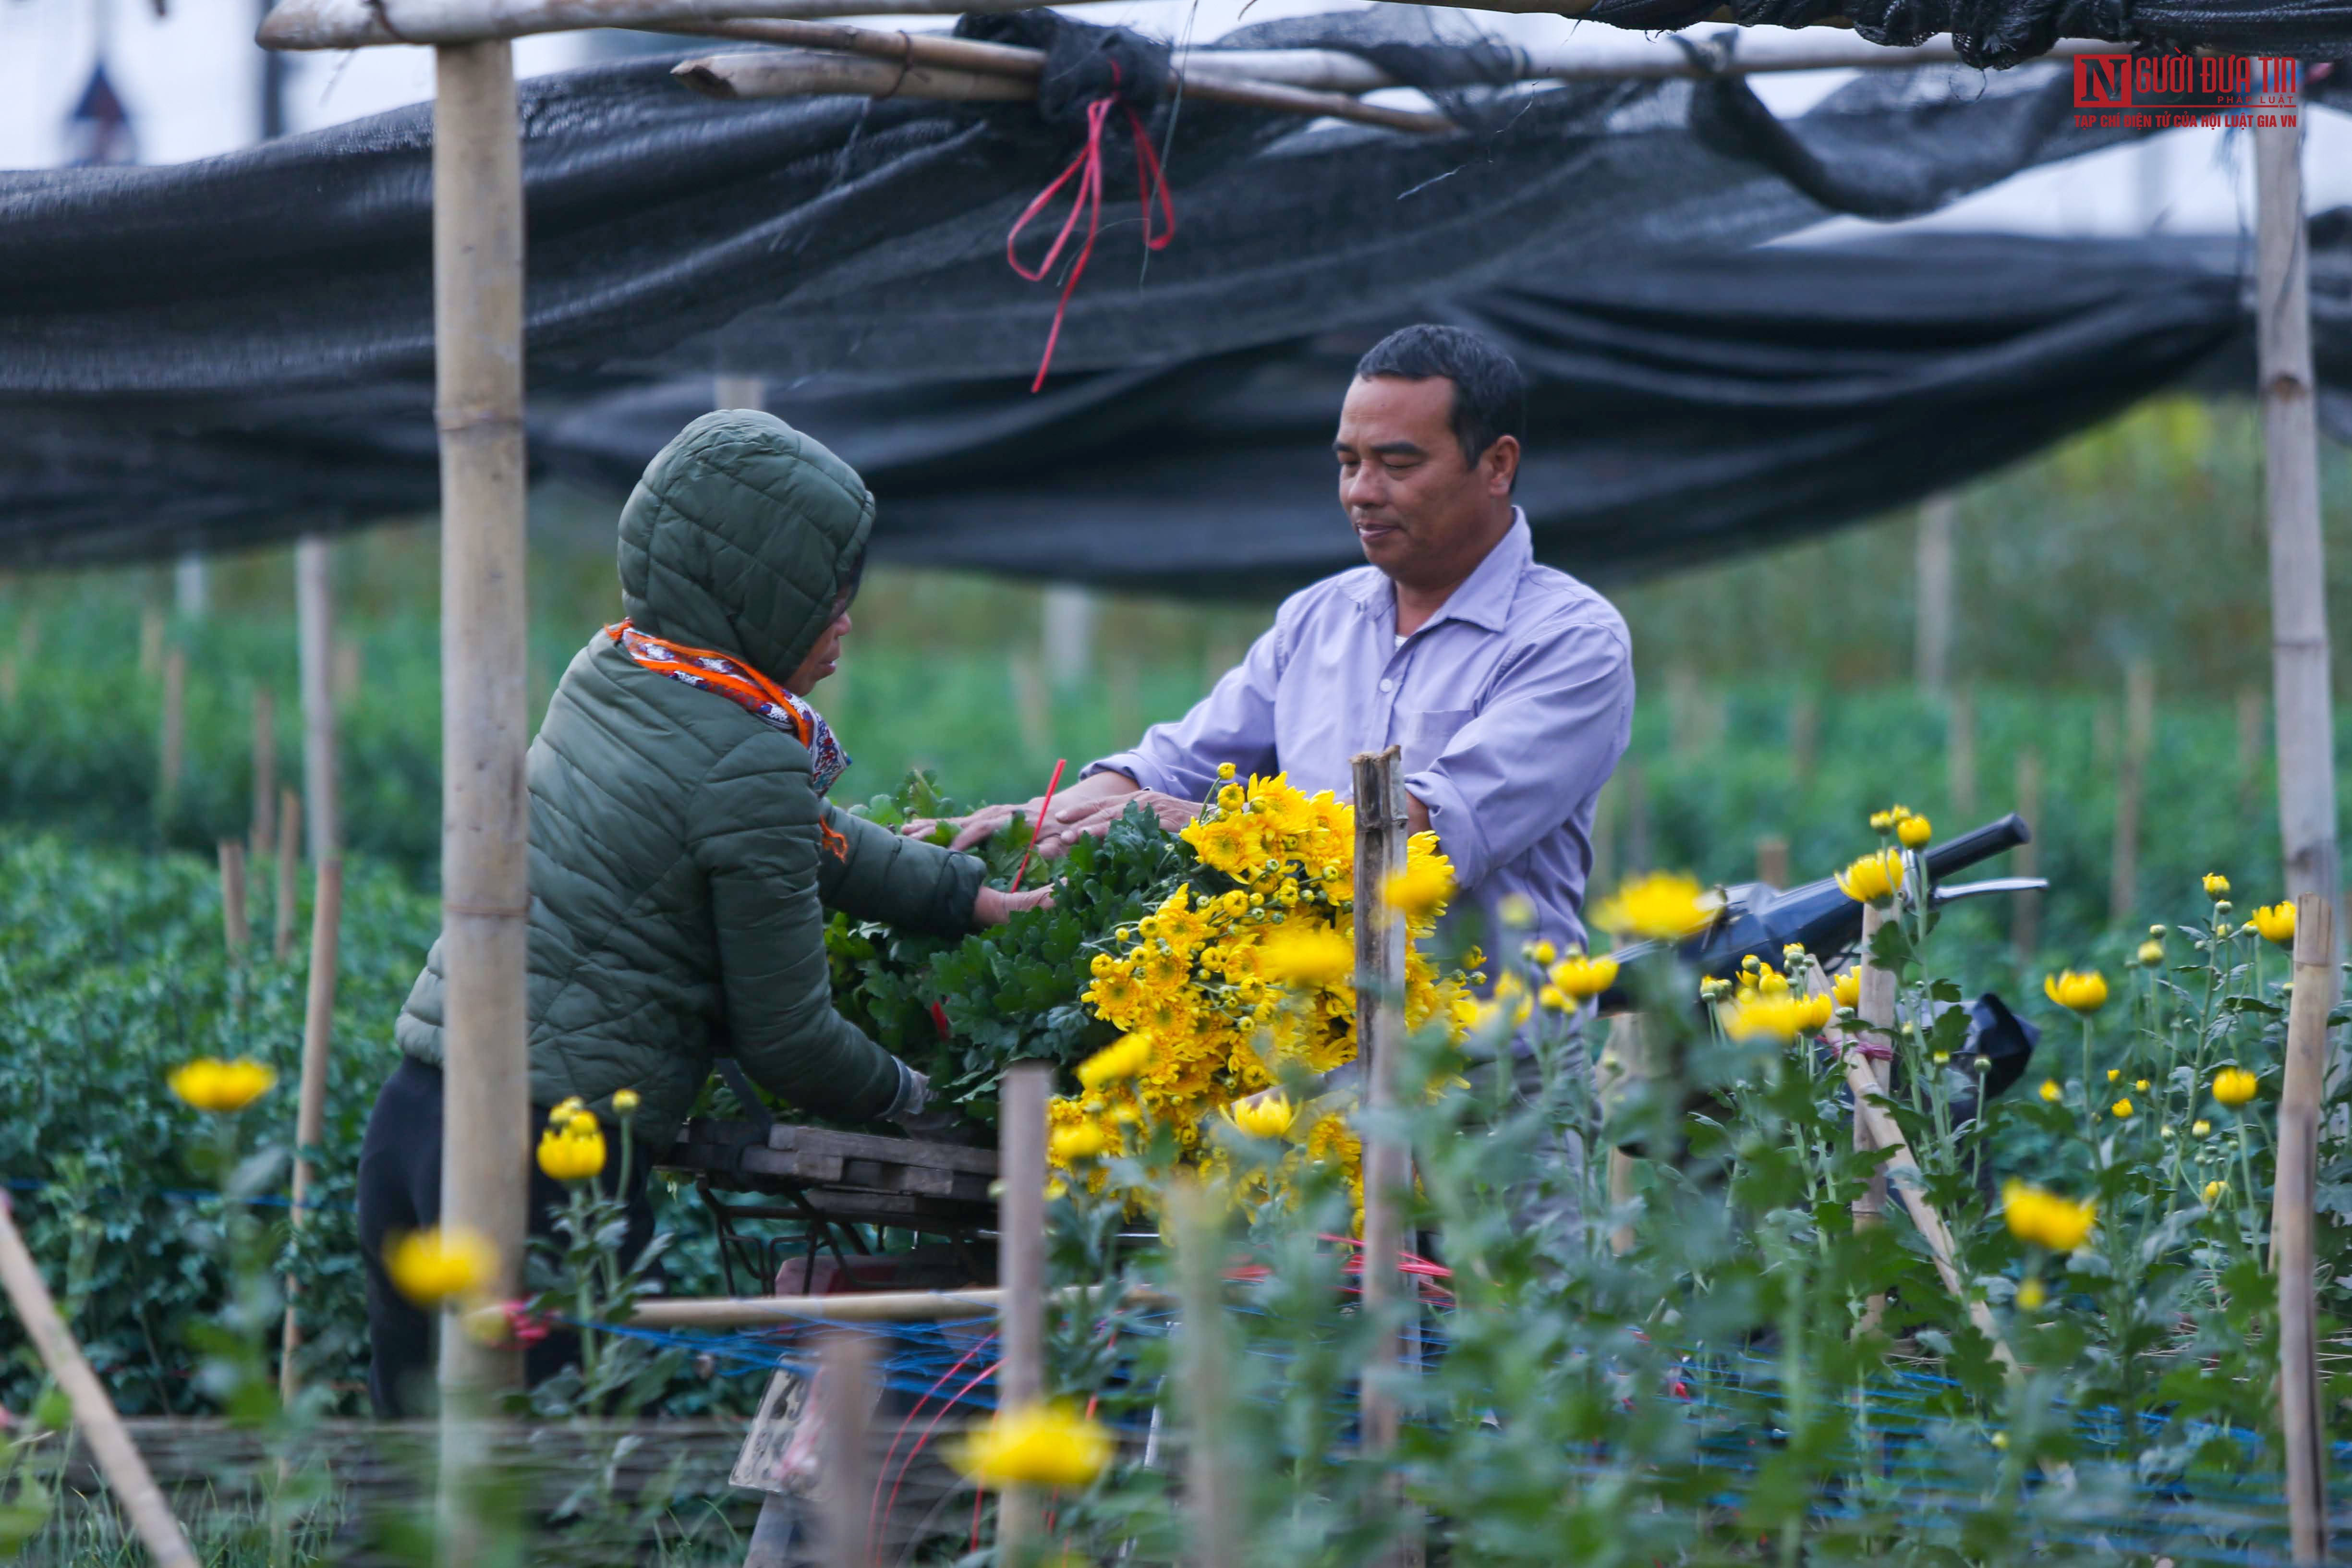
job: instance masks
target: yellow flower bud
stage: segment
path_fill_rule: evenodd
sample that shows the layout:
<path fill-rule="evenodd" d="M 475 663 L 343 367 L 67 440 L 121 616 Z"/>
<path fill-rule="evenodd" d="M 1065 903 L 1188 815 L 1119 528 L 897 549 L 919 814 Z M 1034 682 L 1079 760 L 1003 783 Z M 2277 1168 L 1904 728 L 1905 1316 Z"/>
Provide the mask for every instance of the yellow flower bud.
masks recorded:
<path fill-rule="evenodd" d="M 2259 1085 L 2256 1075 L 2247 1069 L 2233 1067 L 2220 1070 L 2213 1077 L 2210 1087 L 2214 1100 L 2226 1107 L 2235 1108 L 2246 1104 L 2255 1097 Z"/>
<path fill-rule="evenodd" d="M 615 1092 L 612 1098 L 612 1105 L 616 1115 L 623 1118 L 632 1117 L 641 1106 L 641 1097 L 635 1089 L 625 1089 Z"/>
<path fill-rule="evenodd" d="M 2108 989 L 2103 975 L 2095 972 L 2078 973 L 2069 970 L 2045 977 L 2044 993 L 2052 1002 L 2079 1014 L 2087 1015 L 2102 1008 L 2108 998 Z"/>
<path fill-rule="evenodd" d="M 2064 1090 L 2056 1079 L 2045 1079 L 2039 1089 L 2040 1098 L 2050 1103 L 2057 1103 L 2063 1100 Z"/>
<path fill-rule="evenodd" d="M 2202 889 L 2209 897 L 2217 900 L 2226 897 L 2231 889 L 2228 878 L 2217 872 L 2207 874 L 2202 879 Z"/>
<path fill-rule="evenodd" d="M 2119 1120 L 2129 1120 L 2135 1113 L 2134 1104 L 2127 1097 L 2116 1100 L 2110 1108 L 2113 1115 Z"/>
<path fill-rule="evenodd" d="M 2046 1290 L 2040 1279 L 2029 1279 L 2020 1283 L 2015 1295 L 2016 1305 L 2021 1309 L 2029 1311 L 2038 1310 L 2046 1303 Z"/>
<path fill-rule="evenodd" d="M 429 1308 L 449 1301 L 477 1299 L 488 1289 L 499 1268 L 496 1248 L 480 1234 L 459 1226 L 400 1234 L 388 1244 L 384 1257 L 385 1268 L 395 1288 L 415 1306 Z"/>
<path fill-rule="evenodd" d="M 276 1070 L 251 1058 L 230 1060 L 202 1057 L 173 1070 L 166 1079 L 173 1095 L 199 1110 L 226 1115 L 238 1112 L 275 1086 Z"/>
<path fill-rule="evenodd" d="M 1922 847 L 1928 843 L 1932 835 L 1932 826 L 1928 818 L 1915 815 L 1905 817 L 1895 827 L 1895 837 L 1905 847 L 1916 849 Z"/>

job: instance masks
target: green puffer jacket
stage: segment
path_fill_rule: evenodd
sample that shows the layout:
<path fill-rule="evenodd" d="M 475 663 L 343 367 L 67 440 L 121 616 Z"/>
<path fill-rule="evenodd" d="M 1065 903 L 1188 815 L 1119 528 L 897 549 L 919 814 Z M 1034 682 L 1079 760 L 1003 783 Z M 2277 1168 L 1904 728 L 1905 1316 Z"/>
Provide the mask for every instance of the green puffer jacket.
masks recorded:
<path fill-rule="evenodd" d="M 905 1069 L 833 1008 L 822 931 L 828 909 L 945 935 L 966 932 L 983 872 L 980 860 L 912 841 L 818 799 L 805 747 L 728 698 L 643 668 L 600 630 L 568 667 L 529 753 L 530 930 L 528 985 L 531 1098 L 542 1109 L 576 1095 L 604 1115 L 615 1090 L 639 1091 L 638 1135 L 657 1148 L 672 1141 L 718 1057 L 734 1055 L 751 1078 L 800 1108 L 843 1118 L 877 1117 L 893 1105 Z M 856 473 L 822 446 L 765 414 L 729 410 L 697 418 L 654 459 L 620 516 L 619 563 L 625 611 L 643 632 L 730 654 L 780 681 L 798 666 L 827 624 L 845 568 L 868 538 L 875 503 Z M 440 1062 L 445 985 L 437 941 L 396 1025 L 396 1044 L 411 1058 Z M 824 847 L 820 825 L 845 841 L 845 850 Z"/>

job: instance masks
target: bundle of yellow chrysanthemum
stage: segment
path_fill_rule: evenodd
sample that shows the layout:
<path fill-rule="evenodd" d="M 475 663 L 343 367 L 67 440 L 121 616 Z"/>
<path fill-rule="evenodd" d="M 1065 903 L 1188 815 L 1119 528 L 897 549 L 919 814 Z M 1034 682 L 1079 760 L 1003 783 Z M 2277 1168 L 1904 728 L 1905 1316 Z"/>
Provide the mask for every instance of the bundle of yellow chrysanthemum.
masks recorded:
<path fill-rule="evenodd" d="M 1146 915 L 1092 958 L 1085 1005 L 1128 1034 L 1096 1062 L 1120 1051 L 1118 1072 L 1081 1070 L 1085 1099 L 1055 1100 L 1052 1112 L 1065 1171 L 1094 1177 L 1102 1159 L 1139 1145 L 1129 1133 L 1140 1124 L 1167 1125 L 1185 1150 L 1202 1154 L 1206 1123 L 1223 1109 L 1275 1083 L 1272 1064 L 1296 1062 L 1311 1073 L 1322 1073 L 1355 1058 L 1353 810 L 1328 792 L 1309 797 L 1279 776 L 1225 782 L 1181 837 L 1198 864 Z M 1418 897 L 1409 905 L 1405 1018 L 1410 1028 L 1441 1018 L 1459 1030 L 1477 1016 L 1465 975 L 1440 973 L 1420 948 L 1443 908 L 1441 897 Z M 1405 873 L 1419 889 L 1451 889 L 1452 872 L 1432 833 L 1411 839 Z M 1304 1118 L 1289 1136 L 1316 1142 Z M 1100 1140 L 1076 1129 L 1100 1128 Z"/>

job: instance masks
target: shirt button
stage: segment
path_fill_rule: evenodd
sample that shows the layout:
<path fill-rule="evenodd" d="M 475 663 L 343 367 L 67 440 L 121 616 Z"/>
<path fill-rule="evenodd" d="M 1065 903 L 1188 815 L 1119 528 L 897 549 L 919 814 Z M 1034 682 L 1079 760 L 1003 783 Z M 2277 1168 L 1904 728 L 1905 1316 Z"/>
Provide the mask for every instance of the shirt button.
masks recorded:
<path fill-rule="evenodd" d="M 1379 689 L 1384 693 L 1393 690 L 1395 684 L 1393 679 L 1383 678 L 1379 684 Z"/>

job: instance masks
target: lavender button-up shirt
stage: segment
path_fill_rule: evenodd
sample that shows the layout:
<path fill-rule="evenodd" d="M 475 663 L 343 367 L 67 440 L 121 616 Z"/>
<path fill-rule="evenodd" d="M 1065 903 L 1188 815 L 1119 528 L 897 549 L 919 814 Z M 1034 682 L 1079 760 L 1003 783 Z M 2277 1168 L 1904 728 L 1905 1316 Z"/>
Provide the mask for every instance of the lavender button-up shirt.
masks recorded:
<path fill-rule="evenodd" d="M 1086 773 L 1115 769 L 1150 789 L 1193 801 L 1208 797 L 1220 763 L 1231 762 L 1243 775 L 1286 771 L 1297 787 L 1352 796 L 1351 757 L 1399 743 L 1409 793 L 1423 804 L 1465 894 L 1487 910 L 1514 891 L 1533 901 L 1539 932 L 1566 947 L 1583 944 L 1580 910 L 1592 857 L 1590 838 L 1597 794 L 1627 747 L 1634 694 L 1628 629 L 1614 606 L 1578 579 L 1533 561 L 1529 526 L 1517 511 L 1509 531 L 1426 625 L 1398 645 L 1393 584 L 1369 564 L 1319 582 L 1288 598 L 1247 656 L 1181 720 L 1151 727 L 1134 749 L 1092 763 Z"/>

